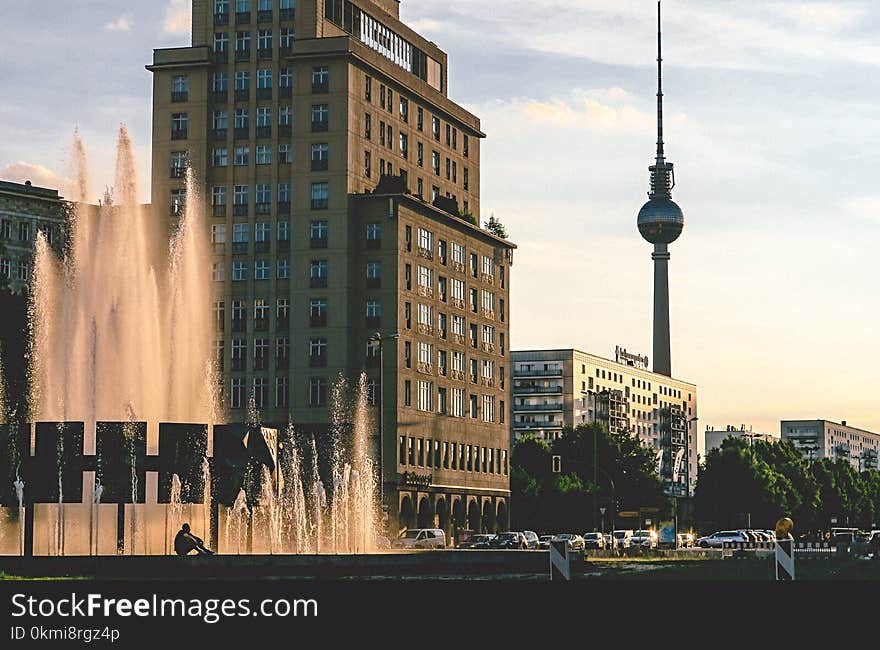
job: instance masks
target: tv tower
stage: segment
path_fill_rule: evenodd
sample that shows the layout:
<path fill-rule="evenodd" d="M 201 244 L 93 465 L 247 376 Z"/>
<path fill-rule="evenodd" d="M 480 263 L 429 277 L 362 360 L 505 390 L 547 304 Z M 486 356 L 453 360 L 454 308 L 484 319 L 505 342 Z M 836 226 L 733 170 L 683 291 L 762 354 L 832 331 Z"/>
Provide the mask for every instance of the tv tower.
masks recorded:
<path fill-rule="evenodd" d="M 640 209 L 637 222 L 639 231 L 643 238 L 654 245 L 652 257 L 654 265 L 653 371 L 671 377 L 670 325 L 669 310 L 668 263 L 670 256 L 667 246 L 680 237 L 685 224 L 681 208 L 671 198 L 671 191 L 675 184 L 673 164 L 666 160 L 664 152 L 663 126 L 662 53 L 661 4 L 658 0 L 658 59 L 657 125 L 658 131 L 656 162 L 649 169 L 652 176 L 648 202 Z"/>

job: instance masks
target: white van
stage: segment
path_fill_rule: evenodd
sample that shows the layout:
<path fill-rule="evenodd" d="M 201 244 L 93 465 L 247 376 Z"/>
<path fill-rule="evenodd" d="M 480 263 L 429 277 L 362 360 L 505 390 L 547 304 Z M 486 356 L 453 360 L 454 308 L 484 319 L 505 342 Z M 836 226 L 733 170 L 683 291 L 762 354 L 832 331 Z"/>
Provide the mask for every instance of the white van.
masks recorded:
<path fill-rule="evenodd" d="M 632 544 L 633 530 L 629 529 L 623 529 L 621 530 L 614 530 L 612 533 L 613 548 L 620 549 L 630 548 Z"/>
<path fill-rule="evenodd" d="M 412 529 L 404 532 L 392 544 L 392 548 L 411 549 L 442 549 L 446 547 L 446 539 L 445 532 L 441 529 Z"/>

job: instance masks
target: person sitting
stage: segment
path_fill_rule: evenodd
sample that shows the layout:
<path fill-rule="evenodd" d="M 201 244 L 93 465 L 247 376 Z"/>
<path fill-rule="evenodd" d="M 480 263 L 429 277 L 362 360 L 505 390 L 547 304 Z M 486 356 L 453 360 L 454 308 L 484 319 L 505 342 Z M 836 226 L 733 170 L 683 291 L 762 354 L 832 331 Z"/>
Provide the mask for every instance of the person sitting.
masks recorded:
<path fill-rule="evenodd" d="M 212 555 L 213 551 L 205 547 L 202 539 L 192 534 L 188 523 L 184 523 L 181 529 L 177 534 L 174 541 L 174 548 L 177 555 L 183 556 L 187 555 L 194 550 L 200 555 L 204 554 L 208 555 Z"/>

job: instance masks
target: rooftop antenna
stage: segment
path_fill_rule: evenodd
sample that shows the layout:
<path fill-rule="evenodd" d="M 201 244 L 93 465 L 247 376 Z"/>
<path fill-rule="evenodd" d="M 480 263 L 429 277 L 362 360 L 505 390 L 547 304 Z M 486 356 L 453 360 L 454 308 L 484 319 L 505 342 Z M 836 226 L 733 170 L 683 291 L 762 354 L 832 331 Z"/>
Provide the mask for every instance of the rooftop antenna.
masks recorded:
<path fill-rule="evenodd" d="M 663 101 L 664 97 L 662 83 L 662 21 L 661 0 L 657 1 L 658 30 L 657 35 L 658 39 L 657 48 L 658 81 L 657 102 L 657 151 L 655 165 L 650 168 L 651 174 L 651 190 L 649 194 L 650 198 L 671 198 L 671 191 L 675 186 L 673 164 L 666 162 L 664 148 L 663 125 Z"/>

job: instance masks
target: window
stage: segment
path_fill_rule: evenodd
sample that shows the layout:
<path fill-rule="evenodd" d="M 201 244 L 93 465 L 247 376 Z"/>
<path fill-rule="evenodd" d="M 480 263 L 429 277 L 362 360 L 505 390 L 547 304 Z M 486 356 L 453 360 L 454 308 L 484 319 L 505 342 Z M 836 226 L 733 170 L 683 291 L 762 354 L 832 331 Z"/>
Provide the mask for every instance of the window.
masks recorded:
<path fill-rule="evenodd" d="M 426 371 L 430 372 L 429 369 L 433 368 L 433 352 L 434 346 L 428 343 L 423 342 L 419 342 L 418 347 L 418 357 L 420 370 L 424 369 Z"/>
<path fill-rule="evenodd" d="M 477 395 L 471 394 L 469 397 L 469 417 L 475 419 L 478 417 L 478 402 Z M 469 463 L 469 470 L 470 468 L 470 461 Z"/>
<path fill-rule="evenodd" d="M 212 188 L 212 205 L 216 207 L 225 207 L 227 203 L 227 190 L 226 186 L 216 186 Z"/>
<path fill-rule="evenodd" d="M 212 266 L 212 280 L 217 282 L 224 281 L 224 262 L 215 262 Z M 8 277 L 10 275 L 7 273 L 3 273 Z M 4 262 L 8 262 L 8 260 L 4 260 Z"/>
<path fill-rule="evenodd" d="M 267 128 L 271 127 L 272 123 L 272 109 L 268 107 L 261 107 L 257 109 L 257 128 Z"/>
<path fill-rule="evenodd" d="M 211 237 L 214 253 L 223 253 L 225 250 L 225 246 L 227 233 L 225 224 L 211 225 Z"/>
<path fill-rule="evenodd" d="M 447 390 L 444 386 L 438 389 L 438 399 L 437 412 L 440 414 L 447 414 Z"/>
<path fill-rule="evenodd" d="M 176 140 L 187 139 L 188 135 L 188 113 L 174 113 L 172 116 L 171 140 Z"/>
<path fill-rule="evenodd" d="M 469 191 L 469 172 L 468 168 L 463 168 L 463 188 L 465 191 Z"/>
<path fill-rule="evenodd" d="M 276 408 L 289 408 L 289 381 L 287 376 L 280 376 L 276 378 L 275 399 L 275 404 Z"/>
<path fill-rule="evenodd" d="M 253 370 L 263 370 L 267 369 L 268 363 L 268 349 L 269 341 L 265 338 L 254 338 L 254 353 Z"/>
<path fill-rule="evenodd" d="M 233 164 L 236 166 L 247 166 L 249 163 L 249 158 L 250 146 L 239 146 L 234 149 L 234 155 Z"/>
<path fill-rule="evenodd" d="M 367 300 L 366 303 L 366 316 L 368 319 L 373 318 L 381 318 L 381 301 L 377 300 Z"/>
<path fill-rule="evenodd" d="M 315 327 L 324 327 L 327 323 L 327 303 L 326 299 L 314 299 L 310 301 L 310 326 Z"/>
<path fill-rule="evenodd" d="M 370 76 L 365 76 L 365 100 L 371 103 L 372 97 L 372 80 Z"/>
<path fill-rule="evenodd" d="M 464 417 L 465 413 L 464 408 L 465 398 L 465 390 L 460 388 L 453 388 L 452 391 L 451 410 L 450 414 L 454 417 Z"/>
<path fill-rule="evenodd" d="M 313 210 L 322 209 L 327 209 L 329 201 L 329 187 L 327 182 L 323 182 L 319 183 L 312 183 L 311 188 L 311 207 Z"/>
<path fill-rule="evenodd" d="M 310 264 L 310 288 L 322 288 L 327 287 L 328 268 L 328 264 L 327 260 L 313 260 Z"/>
<path fill-rule="evenodd" d="M 271 59 L 271 53 L 273 45 L 273 33 L 271 29 L 260 29 L 258 32 L 258 49 L 260 52 L 261 57 L 267 54 Z"/>
<path fill-rule="evenodd" d="M 452 315 L 451 320 L 451 325 L 452 333 L 460 338 L 463 343 L 464 336 L 465 320 L 463 316 Z"/>
<path fill-rule="evenodd" d="M 226 139 L 226 131 L 228 127 L 228 115 L 227 111 L 213 111 L 213 126 L 215 138 L 222 139 Z"/>
<path fill-rule="evenodd" d="M 232 409 L 241 409 L 245 407 L 244 390 L 244 378 L 232 378 L 231 382 L 230 405 Z"/>
<path fill-rule="evenodd" d="M 432 163 L 433 173 L 438 176 L 440 175 L 440 153 L 436 151 L 432 151 Z"/>
<path fill-rule="evenodd" d="M 369 150 L 365 150 L 364 157 L 364 175 L 367 179 L 371 177 L 371 153 Z"/>
<path fill-rule="evenodd" d="M 281 106 L 279 109 L 279 126 L 291 126 L 292 124 L 293 111 L 291 106 Z"/>
<path fill-rule="evenodd" d="M 482 362 L 482 378 L 490 380 L 494 379 L 494 369 L 495 365 L 493 361 L 484 359 Z"/>
<path fill-rule="evenodd" d="M 318 378 L 313 378 L 309 380 L 309 405 L 313 407 L 325 406 L 327 402 L 327 389 L 328 383 L 326 379 Z"/>
<path fill-rule="evenodd" d="M 451 146 L 451 126 L 448 122 L 446 125 L 446 144 L 447 146 Z"/>
<path fill-rule="evenodd" d="M 411 380 L 405 380 L 404 385 L 404 400 L 405 406 L 412 406 L 412 399 Z"/>
<path fill-rule="evenodd" d="M 433 284 L 433 270 L 429 268 L 419 265 L 418 268 L 418 282 L 419 286 L 427 288 L 432 290 Z"/>
<path fill-rule="evenodd" d="M 278 241 L 290 241 L 290 223 L 287 221 L 279 221 L 277 225 L 277 237 Z"/>
<path fill-rule="evenodd" d="M 409 105 L 408 99 L 401 97 L 399 101 L 400 107 L 400 117 L 405 123 L 408 122 L 409 110 L 408 111 Z"/>
<path fill-rule="evenodd" d="M 183 151 L 175 151 L 171 153 L 171 178 L 183 178 L 185 175 L 187 164 L 187 152 Z"/>
<path fill-rule="evenodd" d="M 310 367 L 326 367 L 327 363 L 327 338 L 312 338 L 309 343 L 309 363 Z"/>
<path fill-rule="evenodd" d="M 233 261 L 233 281 L 243 281 L 247 279 L 247 270 L 244 261 Z"/>
<path fill-rule="evenodd" d="M 451 245 L 451 256 L 454 263 L 460 266 L 460 270 L 464 270 L 465 258 L 465 247 L 461 245 L 454 242 Z M 463 294 L 461 297 L 463 298 Z"/>
<path fill-rule="evenodd" d="M 329 161 L 329 145 L 326 143 L 317 143 L 311 145 L 311 171 L 323 171 L 328 169 Z"/>
<path fill-rule="evenodd" d="M 433 249 L 433 232 L 419 227 L 418 232 L 418 244 L 419 248 L 432 253 Z"/>
<path fill-rule="evenodd" d="M 266 165 L 271 164 L 271 145 L 256 145 L 256 159 L 255 161 L 257 165 Z M 268 203 L 271 201 L 265 201 Z"/>
<path fill-rule="evenodd" d="M 229 41 L 229 37 L 228 32 L 218 32 L 214 34 L 213 49 L 215 53 L 224 53 L 228 51 Z"/>
<path fill-rule="evenodd" d="M 494 317 L 495 305 L 495 295 L 493 291 L 481 290 L 482 308 L 486 317 Z"/>
<path fill-rule="evenodd" d="M 188 101 L 189 81 L 189 76 L 177 75 L 172 78 L 172 102 L 183 102 Z"/>
<path fill-rule="evenodd" d="M 286 67 L 288 68 L 281 69 L 279 75 L 279 88 L 284 89 L 291 89 L 293 85 L 293 73 L 291 67 Z"/>
<path fill-rule="evenodd" d="M 381 262 L 375 261 L 373 262 L 367 262 L 366 267 L 367 288 L 379 288 L 381 281 Z"/>
<path fill-rule="evenodd" d="M 251 36 L 249 31 L 238 31 L 236 34 L 236 52 L 246 54 L 250 51 Z"/>
<path fill-rule="evenodd" d="M 329 70 L 327 66 L 322 66 L 313 68 L 312 73 L 312 93 L 327 93 L 329 90 Z"/>
<path fill-rule="evenodd" d="M 290 279 L 290 264 L 289 260 L 279 258 L 277 261 L 277 279 Z"/>
<path fill-rule="evenodd" d="M 246 369 L 247 343 L 245 339 L 232 339 L 232 370 L 237 371 L 242 371 Z"/>
<path fill-rule="evenodd" d="M 463 134 L 463 153 L 464 157 L 468 157 L 469 155 L 469 137 L 467 134 Z"/>
<path fill-rule="evenodd" d="M 214 148 L 212 155 L 212 162 L 213 166 L 218 167 L 226 167 L 228 164 L 228 150 L 225 146 L 221 148 Z"/>
<path fill-rule="evenodd" d="M 280 37 L 279 42 L 281 51 L 284 53 L 289 53 L 293 46 L 294 38 L 294 29 L 287 27 L 280 29 Z"/>
<path fill-rule="evenodd" d="M 424 147 L 422 142 L 417 142 L 417 164 L 421 167 L 423 166 L 424 152 Z"/>
<path fill-rule="evenodd" d="M 319 104 L 311 106 L 311 128 L 312 132 L 324 132 L 329 130 L 329 105 L 325 104 Z"/>
<path fill-rule="evenodd" d="M 430 305 L 419 304 L 418 323 L 426 330 L 430 332 L 432 329 L 434 317 L 434 308 Z"/>
<path fill-rule="evenodd" d="M 326 248 L 328 236 L 328 222 L 325 220 L 318 220 L 310 222 L 310 237 L 312 244 L 312 248 Z"/>
<path fill-rule="evenodd" d="M 412 343 L 409 341 L 404 341 L 404 353 L 405 367 L 410 370 L 412 366 Z"/>
<path fill-rule="evenodd" d="M 243 109 L 236 109 L 234 113 L 234 127 L 236 132 L 245 131 L 243 134 L 239 133 L 239 135 L 243 135 L 243 137 L 247 137 L 246 131 L 249 127 L 249 110 L 245 108 Z"/>
<path fill-rule="evenodd" d="M 371 139 L 372 128 L 371 127 L 371 115 L 368 113 L 365 114 L 364 129 L 364 137 L 369 140 Z"/>
<path fill-rule="evenodd" d="M 278 160 L 279 164 L 292 164 L 293 160 L 291 146 L 290 144 L 278 144 Z"/>
<path fill-rule="evenodd" d="M 291 200 L 291 187 L 289 183 L 278 183 L 278 202 L 281 203 L 289 204 Z"/>
<path fill-rule="evenodd" d="M 432 116 L 432 132 L 434 140 L 440 142 L 440 120 L 436 116 Z"/>
<path fill-rule="evenodd" d="M 408 159 L 408 136 L 402 133 L 399 135 L 399 139 L 400 153 L 404 159 Z"/>
<path fill-rule="evenodd" d="M 418 408 L 419 410 L 428 412 L 433 411 L 433 382 L 425 381 L 418 381 Z"/>

